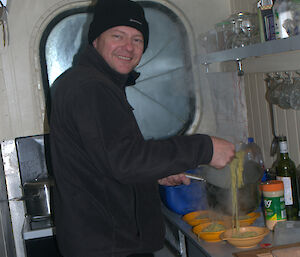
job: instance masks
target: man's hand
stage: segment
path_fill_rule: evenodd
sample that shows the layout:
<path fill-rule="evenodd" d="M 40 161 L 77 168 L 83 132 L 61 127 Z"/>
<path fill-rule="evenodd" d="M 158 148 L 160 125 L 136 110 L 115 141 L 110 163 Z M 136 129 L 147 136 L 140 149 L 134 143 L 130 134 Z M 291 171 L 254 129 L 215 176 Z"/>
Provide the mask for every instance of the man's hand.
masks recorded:
<path fill-rule="evenodd" d="M 219 138 L 215 137 L 211 137 L 213 145 L 213 156 L 211 162 L 208 164 L 218 169 L 220 169 L 224 167 L 232 161 L 235 155 L 235 145 L 232 143 L 226 140 Z"/>
<path fill-rule="evenodd" d="M 181 174 L 173 175 L 157 180 L 160 185 L 170 186 L 174 186 L 182 184 L 189 185 L 190 183 L 190 179 L 186 177 L 182 172 Z"/>

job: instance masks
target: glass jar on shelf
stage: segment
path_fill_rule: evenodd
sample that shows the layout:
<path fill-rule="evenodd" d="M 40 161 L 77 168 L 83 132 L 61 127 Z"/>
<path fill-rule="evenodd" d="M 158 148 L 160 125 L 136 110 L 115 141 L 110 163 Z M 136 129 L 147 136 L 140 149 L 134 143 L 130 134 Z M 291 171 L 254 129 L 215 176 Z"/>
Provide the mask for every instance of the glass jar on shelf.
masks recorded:
<path fill-rule="evenodd" d="M 226 48 L 226 44 L 231 36 L 233 35 L 233 30 L 232 30 L 230 21 L 225 20 L 225 21 L 220 22 L 215 25 L 216 34 L 217 40 L 217 49 L 220 50 L 225 50 Z"/>
<path fill-rule="evenodd" d="M 291 108 L 290 101 L 290 96 L 292 92 L 293 83 L 292 82 L 291 75 L 288 73 L 287 73 L 283 80 L 279 85 L 277 88 L 277 89 L 280 93 L 279 95 L 278 104 L 281 108 L 286 109 L 287 109 Z"/>
<path fill-rule="evenodd" d="M 285 38 L 292 36 L 298 35 L 300 31 L 300 0 L 276 0 L 273 7 L 275 25 L 275 29 L 276 39 L 280 39 Z"/>
<path fill-rule="evenodd" d="M 230 15 L 229 21 L 231 24 L 233 32 L 233 37 L 231 38 L 231 42 L 227 43 L 227 48 L 236 48 L 241 47 L 259 42 L 259 36 L 258 27 L 257 14 L 245 12 L 240 12 L 231 16 Z M 229 46 L 231 43 L 230 47 Z"/>
<path fill-rule="evenodd" d="M 294 77 L 293 80 L 293 84 L 290 96 L 290 104 L 291 108 L 296 110 L 300 110 L 300 77 Z"/>

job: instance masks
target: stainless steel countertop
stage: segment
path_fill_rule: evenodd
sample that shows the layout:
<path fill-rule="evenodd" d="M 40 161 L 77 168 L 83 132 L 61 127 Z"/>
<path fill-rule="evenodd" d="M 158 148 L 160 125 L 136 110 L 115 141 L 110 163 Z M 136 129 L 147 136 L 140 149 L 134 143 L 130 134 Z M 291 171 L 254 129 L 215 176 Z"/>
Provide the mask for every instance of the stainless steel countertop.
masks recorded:
<path fill-rule="evenodd" d="M 239 249 L 231 245 L 225 241 L 217 242 L 210 243 L 200 239 L 198 240 L 197 236 L 192 232 L 192 227 L 182 220 L 182 216 L 175 213 L 171 211 L 166 207 L 162 203 L 162 208 L 165 218 L 174 225 L 189 239 L 193 241 L 193 242 L 199 249 L 204 255 L 214 257 L 232 257 L 234 252 L 239 252 L 252 249 L 257 249 L 261 248 L 260 245 L 268 243 L 268 244 L 272 244 L 273 240 L 273 232 L 269 233 L 260 244 L 255 247 L 247 249 Z M 262 213 L 261 213 L 260 217 L 255 221 L 253 225 L 258 226 L 265 226 Z"/>

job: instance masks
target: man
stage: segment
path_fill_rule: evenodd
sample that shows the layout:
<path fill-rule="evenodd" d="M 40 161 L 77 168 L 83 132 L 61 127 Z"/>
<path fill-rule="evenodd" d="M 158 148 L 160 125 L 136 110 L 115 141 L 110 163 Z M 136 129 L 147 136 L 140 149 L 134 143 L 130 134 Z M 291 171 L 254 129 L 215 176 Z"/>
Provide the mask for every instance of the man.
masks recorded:
<path fill-rule="evenodd" d="M 144 256 L 163 247 L 164 229 L 157 182 L 165 185 L 188 184 L 189 180 L 181 172 L 194 168 L 201 164 L 209 164 L 217 168 L 222 168 L 234 158 L 234 145 L 224 140 L 206 135 L 178 136 L 162 140 L 144 140 L 125 95 L 125 86 L 134 84 L 139 74 L 134 71 L 147 47 L 149 33 L 143 10 L 138 3 L 128 0 L 99 0 L 94 13 L 94 17 L 89 30 L 89 45 L 77 64 L 58 78 L 55 84 L 56 89 L 52 104 L 50 125 L 51 153 L 56 186 L 54 193 L 54 212 L 58 245 L 63 257 L 113 257 Z"/>

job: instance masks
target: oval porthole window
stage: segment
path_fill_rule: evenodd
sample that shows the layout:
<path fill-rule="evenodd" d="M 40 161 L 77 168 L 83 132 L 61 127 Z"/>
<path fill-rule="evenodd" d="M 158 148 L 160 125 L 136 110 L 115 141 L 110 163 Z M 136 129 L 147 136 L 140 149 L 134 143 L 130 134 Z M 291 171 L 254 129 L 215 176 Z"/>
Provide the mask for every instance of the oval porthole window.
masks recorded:
<path fill-rule="evenodd" d="M 134 114 L 141 130 L 145 138 L 153 138 L 158 139 L 184 133 L 192 123 L 195 116 L 195 98 L 193 74 L 190 52 L 187 42 L 188 40 L 186 31 L 183 24 L 177 16 L 169 9 L 160 4 L 146 1 L 141 3 L 144 7 L 146 17 L 149 23 L 150 31 L 149 44 L 148 48 L 144 54 L 140 63 L 136 69 L 141 75 L 134 86 L 127 87 L 126 92 L 128 100 L 134 109 Z M 40 51 L 42 71 L 45 92 L 47 93 L 52 84 L 57 77 L 67 69 L 71 67 L 74 60 L 87 43 L 87 37 L 88 27 L 92 17 L 90 8 L 83 9 L 81 8 L 67 11 L 54 18 L 45 31 L 42 38 L 40 46 Z"/>

